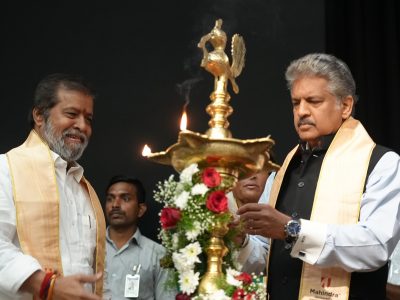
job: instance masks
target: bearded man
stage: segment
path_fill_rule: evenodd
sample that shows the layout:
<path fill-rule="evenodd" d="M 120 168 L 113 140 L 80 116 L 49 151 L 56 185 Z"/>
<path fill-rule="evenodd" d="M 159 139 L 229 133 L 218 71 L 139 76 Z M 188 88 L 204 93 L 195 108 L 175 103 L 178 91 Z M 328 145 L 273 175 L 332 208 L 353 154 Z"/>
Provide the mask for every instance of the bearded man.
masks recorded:
<path fill-rule="evenodd" d="M 85 81 L 79 76 L 63 74 L 52 74 L 41 80 L 35 91 L 33 107 L 29 119 L 31 126 L 31 131 L 26 141 L 20 146 L 0 156 L 0 299 L 83 299 L 100 300 L 102 293 L 102 272 L 104 268 L 105 222 L 100 203 L 95 192 L 83 175 L 83 169 L 77 162 L 85 150 L 92 132 L 92 125 L 94 93 Z"/>

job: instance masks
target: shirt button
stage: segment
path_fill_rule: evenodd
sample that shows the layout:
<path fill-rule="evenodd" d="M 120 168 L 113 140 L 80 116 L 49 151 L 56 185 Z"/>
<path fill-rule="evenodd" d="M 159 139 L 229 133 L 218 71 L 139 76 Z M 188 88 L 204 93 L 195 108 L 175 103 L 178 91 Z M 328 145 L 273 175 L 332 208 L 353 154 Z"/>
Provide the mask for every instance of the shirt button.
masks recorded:
<path fill-rule="evenodd" d="M 298 187 L 300 188 L 304 187 L 305 183 L 303 181 L 299 181 L 301 182 L 298 182 Z"/>
<path fill-rule="evenodd" d="M 286 276 L 285 275 L 282 279 L 282 285 L 286 285 L 288 282 L 288 277 Z"/>

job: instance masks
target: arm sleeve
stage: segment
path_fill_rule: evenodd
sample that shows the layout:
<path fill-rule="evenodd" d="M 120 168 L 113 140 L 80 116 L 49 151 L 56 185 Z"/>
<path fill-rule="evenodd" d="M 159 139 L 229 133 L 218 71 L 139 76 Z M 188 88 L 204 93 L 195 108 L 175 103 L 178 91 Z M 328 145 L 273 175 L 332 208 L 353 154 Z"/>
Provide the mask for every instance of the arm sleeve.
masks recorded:
<path fill-rule="evenodd" d="M 366 189 L 362 197 L 360 215 L 360 221 L 356 224 L 345 225 L 325 224 L 303 220 L 300 235 L 292 250 L 291 255 L 309 263 L 324 267 L 340 267 L 349 272 L 358 271 L 371 271 L 377 269 L 386 263 L 400 238 L 400 214 L 399 210 L 400 200 L 400 158 L 395 152 L 387 152 L 379 161 L 367 179 Z"/>
<path fill-rule="evenodd" d="M 16 295 L 24 281 L 36 271 L 41 269 L 41 267 L 37 260 L 30 256 L 24 255 L 19 247 L 18 238 L 16 232 L 16 227 L 15 208 L 13 199 L 11 182 L 6 155 L 0 155 L 0 294 L 11 295 Z"/>
<path fill-rule="evenodd" d="M 388 283 L 400 286 L 400 242 L 399 242 L 394 250 L 390 259 L 390 264 L 388 278 Z"/>
<path fill-rule="evenodd" d="M 268 254 L 269 244 L 268 239 L 261 236 L 250 235 L 247 245 L 240 250 L 238 260 L 242 267 L 242 271 L 250 274 L 252 273 L 259 274 L 262 272 L 265 276 L 266 270 L 266 263 Z"/>

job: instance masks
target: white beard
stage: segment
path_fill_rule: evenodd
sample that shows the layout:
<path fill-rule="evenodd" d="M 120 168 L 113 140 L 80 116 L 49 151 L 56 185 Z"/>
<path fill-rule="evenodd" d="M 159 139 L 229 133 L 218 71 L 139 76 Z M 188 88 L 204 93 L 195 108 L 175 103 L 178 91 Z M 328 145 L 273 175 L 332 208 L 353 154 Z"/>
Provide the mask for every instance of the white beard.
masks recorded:
<path fill-rule="evenodd" d="M 78 130 L 74 129 L 68 129 L 63 131 L 61 135 L 55 132 L 53 125 L 49 118 L 45 121 L 43 133 L 44 138 L 47 142 L 49 147 L 52 151 L 56 153 L 67 162 L 74 162 L 78 160 L 82 155 L 84 151 L 88 144 L 88 138 L 82 133 Z M 81 137 L 82 143 L 65 144 L 65 139 L 67 135 L 73 135 Z"/>

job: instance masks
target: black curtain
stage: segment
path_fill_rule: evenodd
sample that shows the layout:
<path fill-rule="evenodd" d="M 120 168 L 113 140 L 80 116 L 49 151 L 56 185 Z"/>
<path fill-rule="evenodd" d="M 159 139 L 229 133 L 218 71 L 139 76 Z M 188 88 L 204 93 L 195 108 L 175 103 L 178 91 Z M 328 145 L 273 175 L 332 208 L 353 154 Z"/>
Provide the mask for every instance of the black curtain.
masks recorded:
<path fill-rule="evenodd" d="M 400 2 L 396 0 L 365 1 L 361 0 L 326 0 L 326 51 L 344 60 L 349 66 L 356 81 L 359 101 L 356 107 L 356 118 L 361 120 L 374 140 L 378 143 L 388 147 L 400 153 L 400 23 Z"/>

